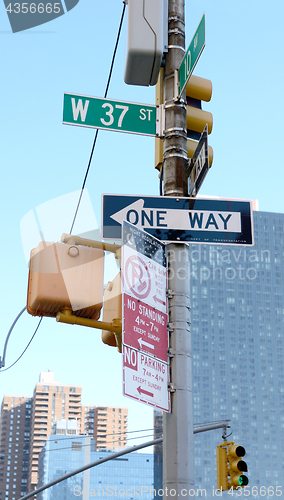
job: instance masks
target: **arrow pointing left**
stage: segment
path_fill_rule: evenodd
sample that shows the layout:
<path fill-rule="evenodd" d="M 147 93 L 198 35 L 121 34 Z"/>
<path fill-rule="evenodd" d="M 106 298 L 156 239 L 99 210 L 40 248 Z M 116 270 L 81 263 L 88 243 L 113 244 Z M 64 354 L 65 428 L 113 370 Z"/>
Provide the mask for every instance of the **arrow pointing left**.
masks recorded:
<path fill-rule="evenodd" d="M 141 349 L 142 349 L 142 345 L 151 349 L 154 350 L 154 346 L 151 344 L 147 342 L 146 342 L 141 338 L 137 339 L 137 340 L 139 344 Z"/>
<path fill-rule="evenodd" d="M 153 397 L 154 397 L 154 394 L 148 391 L 142 389 L 140 385 L 137 389 L 137 390 L 141 396 L 141 394 L 144 394 L 148 396 Z"/>

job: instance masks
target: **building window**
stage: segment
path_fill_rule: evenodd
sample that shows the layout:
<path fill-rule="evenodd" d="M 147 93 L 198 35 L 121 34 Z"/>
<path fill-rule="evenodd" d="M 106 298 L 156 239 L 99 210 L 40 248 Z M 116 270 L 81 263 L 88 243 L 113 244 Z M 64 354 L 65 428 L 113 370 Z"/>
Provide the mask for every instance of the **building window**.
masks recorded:
<path fill-rule="evenodd" d="M 82 443 L 80 442 L 72 442 L 72 446 L 71 447 L 72 451 L 81 451 L 82 449 Z"/>

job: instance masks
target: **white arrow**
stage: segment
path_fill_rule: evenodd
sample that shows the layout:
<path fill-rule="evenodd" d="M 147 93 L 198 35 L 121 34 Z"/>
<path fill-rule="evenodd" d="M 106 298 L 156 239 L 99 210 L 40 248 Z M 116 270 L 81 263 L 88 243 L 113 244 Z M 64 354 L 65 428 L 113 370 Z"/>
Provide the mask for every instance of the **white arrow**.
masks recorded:
<path fill-rule="evenodd" d="M 151 344 L 146 342 L 141 338 L 137 340 L 140 346 L 140 348 L 142 348 L 142 344 L 146 347 L 153 349 L 154 349 L 154 346 Z"/>
<path fill-rule="evenodd" d="M 167 229 L 196 231 L 233 232 L 241 233 L 241 213 L 237 212 L 200 210 L 185 210 L 173 209 L 151 208 L 144 208 L 144 200 L 140 199 L 120 210 L 110 217 L 120 224 L 125 220 L 141 228 Z"/>

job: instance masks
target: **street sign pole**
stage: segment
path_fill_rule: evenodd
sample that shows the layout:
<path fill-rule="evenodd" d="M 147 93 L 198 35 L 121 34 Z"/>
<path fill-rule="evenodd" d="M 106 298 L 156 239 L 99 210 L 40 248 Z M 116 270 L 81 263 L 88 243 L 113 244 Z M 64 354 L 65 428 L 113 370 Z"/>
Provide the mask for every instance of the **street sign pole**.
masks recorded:
<path fill-rule="evenodd" d="M 168 259 L 169 336 L 171 359 L 170 363 L 171 385 L 171 413 L 163 413 L 163 479 L 164 499 L 168 498 L 168 491 L 177 500 L 186 492 L 191 498 L 195 498 L 194 491 L 194 458 L 193 435 L 192 367 L 190 320 L 190 298 L 189 293 L 190 287 L 189 276 L 189 247 L 184 244 L 169 244 L 167 247 Z M 164 195 L 178 197 L 187 196 L 187 139 L 185 91 L 184 90 L 179 101 L 175 99 L 175 71 L 179 68 L 184 56 L 185 40 L 185 23 L 184 0 L 169 0 L 168 23 L 169 30 L 168 43 L 169 50 L 165 58 L 164 82 L 165 125 L 163 164 Z"/>

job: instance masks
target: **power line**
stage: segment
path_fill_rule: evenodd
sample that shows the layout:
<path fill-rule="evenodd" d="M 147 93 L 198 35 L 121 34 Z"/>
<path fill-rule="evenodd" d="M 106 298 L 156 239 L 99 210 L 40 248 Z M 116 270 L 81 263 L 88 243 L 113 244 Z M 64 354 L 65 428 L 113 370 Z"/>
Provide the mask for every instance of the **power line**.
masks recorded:
<path fill-rule="evenodd" d="M 87 168 L 82 186 L 81 191 L 76 209 L 74 217 L 69 234 L 72 234 L 73 229 L 74 225 L 77 215 L 82 196 L 85 186 L 89 172 L 92 159 L 98 135 L 99 129 L 97 129 L 95 135 L 91 152 Z M 118 44 L 120 38 L 121 30 L 125 13 L 126 3 L 124 2 L 121 18 L 118 31 L 116 42 L 114 50 L 111 64 L 110 68 L 109 75 L 104 96 L 105 99 L 107 96 L 108 91 L 112 74 L 115 58 L 117 50 Z"/>
<path fill-rule="evenodd" d="M 5 359 L 7 346 L 9 338 L 12 332 L 15 325 L 20 317 L 26 309 L 26 307 L 24 307 L 16 317 L 11 326 L 8 332 L 5 342 L 4 347 L 2 359 L 0 356 L 0 369 L 5 366 Z"/>
<path fill-rule="evenodd" d="M 14 363 L 13 363 L 8 367 L 4 369 L 5 370 L 0 369 L 0 373 L 8 370 L 16 364 L 21 358 L 28 348 L 36 334 L 43 318 L 41 317 L 37 326 L 30 340 L 21 354 L 15 361 Z M 13 327 L 15 324 L 15 323 L 22 313 L 27 308 L 24 308 L 19 314 L 13 324 L 11 328 L 13 328 Z M 10 333 L 11 331 L 11 329 L 10 328 Z M 6 349 L 6 346 L 5 347 Z"/>
<path fill-rule="evenodd" d="M 49 453 L 52 452 L 64 450 L 71 450 L 70 446 L 66 446 L 64 447 L 56 448 L 45 450 L 45 451 Z M 131 440 L 138 439 L 144 439 L 149 437 L 153 437 L 153 435 L 152 434 L 148 434 L 146 435 L 137 437 L 127 438 L 127 443 Z M 95 442 L 95 447 L 99 449 L 95 451 L 102 451 L 102 450 L 99 443 L 97 443 L 96 439 L 91 436 L 93 435 L 88 435 L 84 436 L 80 436 L 81 437 L 89 437 L 93 438 Z M 116 444 L 121 442 L 121 441 L 117 439 L 105 444 L 107 444 L 105 445 L 111 447 L 112 444 L 116 443 Z M 82 449 L 88 447 L 92 446 L 94 443 L 86 444 L 82 444 Z M 73 442 L 76 442 L 76 438 L 78 438 L 79 436 L 74 436 L 73 438 Z M 39 453 L 44 449 L 45 445 L 43 445 L 42 448 Z M 125 440 L 122 433 L 122 441 Z M 59 442 L 62 439 L 58 439 Z M 29 453 L 32 453 L 36 450 L 32 450 L 34 451 Z M 60 437 L 60 435 L 57 436 Z"/>
<path fill-rule="evenodd" d="M 104 434 L 103 437 L 105 438 L 121 436 L 123 440 L 124 439 L 130 440 L 137 439 L 141 439 L 149 436 L 136 436 L 129 438 L 128 436 L 129 434 L 138 433 L 152 432 L 153 435 L 154 428 L 150 429 L 146 429 L 131 431 L 127 431 L 121 430 L 121 432 L 109 433 Z M 75 441 L 76 439 L 86 437 L 90 437 L 96 441 L 97 435 L 102 431 L 96 431 L 96 435 L 90 434 L 77 434 L 65 436 L 60 434 L 49 434 L 45 442 L 46 444 L 47 439 L 51 436 L 58 436 L 59 440 L 66 442 L 67 440 L 71 440 Z M 10 441 L 8 443 L 16 446 L 23 445 L 30 442 L 30 435 L 27 441 Z M 41 436 L 37 435 L 33 437 L 39 438 Z M 0 448 L 4 445 L 0 443 Z M 115 440 L 114 442 L 119 442 L 119 440 Z M 8 422 L 6 426 L 9 426 Z M 45 445 L 42 443 L 43 447 Z M 3 420 L 2 423 L 3 425 Z"/>

